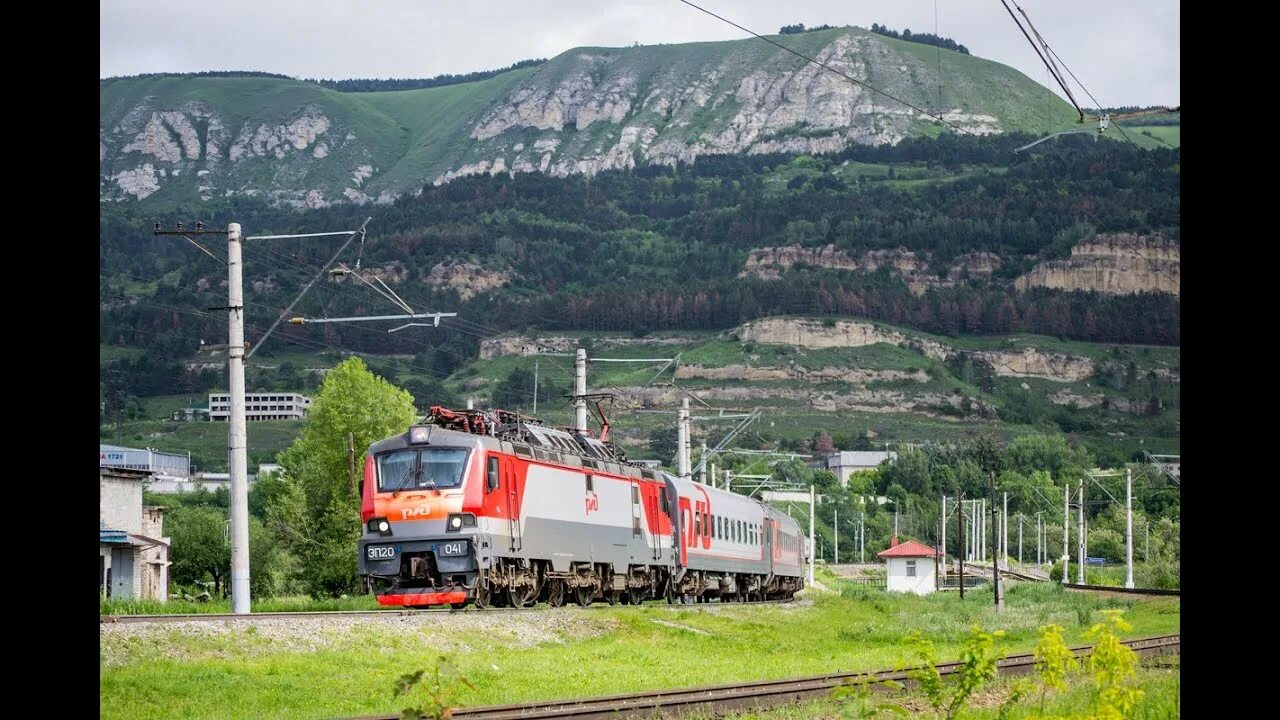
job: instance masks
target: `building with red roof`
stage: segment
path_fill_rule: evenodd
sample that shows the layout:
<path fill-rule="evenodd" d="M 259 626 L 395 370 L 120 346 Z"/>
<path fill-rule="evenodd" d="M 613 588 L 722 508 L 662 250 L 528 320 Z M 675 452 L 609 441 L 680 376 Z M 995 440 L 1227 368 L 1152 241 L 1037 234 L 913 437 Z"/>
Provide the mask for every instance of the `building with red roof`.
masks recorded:
<path fill-rule="evenodd" d="M 909 539 L 900 544 L 894 535 L 890 548 L 876 555 L 886 561 L 886 589 L 890 591 L 929 594 L 937 590 L 937 580 L 936 559 L 939 555 L 933 548 L 914 540 Z"/>

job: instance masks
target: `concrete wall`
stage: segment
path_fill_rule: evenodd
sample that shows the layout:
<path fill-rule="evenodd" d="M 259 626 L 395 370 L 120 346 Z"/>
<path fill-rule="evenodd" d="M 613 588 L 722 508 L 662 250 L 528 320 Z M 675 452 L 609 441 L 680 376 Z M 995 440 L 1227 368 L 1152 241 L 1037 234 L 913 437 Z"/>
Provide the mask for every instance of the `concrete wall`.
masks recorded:
<path fill-rule="evenodd" d="M 135 564 L 135 573 L 140 579 L 137 589 L 141 598 L 167 601 L 167 593 L 169 558 L 167 545 L 146 548 L 141 551 L 139 560 Z M 170 539 L 163 536 L 163 519 L 164 509 L 160 507 L 144 507 L 142 514 L 143 535 L 168 543 Z"/>
<path fill-rule="evenodd" d="M 127 531 L 131 533 L 142 533 L 141 509 L 142 505 L 142 480 L 138 478 L 120 478 L 100 473 L 100 521 L 110 529 Z"/>
<path fill-rule="evenodd" d="M 910 592 L 923 595 L 935 592 L 935 562 L 933 558 L 887 558 L 887 591 Z M 914 561 L 916 577 L 907 576 L 908 561 Z"/>

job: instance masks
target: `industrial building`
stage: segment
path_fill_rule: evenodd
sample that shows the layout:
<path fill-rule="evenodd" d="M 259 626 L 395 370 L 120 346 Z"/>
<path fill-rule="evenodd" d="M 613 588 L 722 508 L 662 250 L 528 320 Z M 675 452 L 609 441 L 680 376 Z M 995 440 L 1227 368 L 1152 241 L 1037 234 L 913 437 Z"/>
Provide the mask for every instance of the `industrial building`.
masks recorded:
<path fill-rule="evenodd" d="M 246 393 L 245 398 L 246 421 L 303 419 L 312 402 L 310 397 L 295 393 Z M 209 394 L 209 419 L 215 421 L 228 422 L 230 417 L 230 394 Z"/>
<path fill-rule="evenodd" d="M 167 601 L 170 538 L 163 537 L 163 507 L 143 507 L 142 500 L 143 483 L 155 474 L 149 470 L 118 467 L 100 467 L 100 595 L 119 599 L 135 598 Z"/>
<path fill-rule="evenodd" d="M 143 449 L 131 448 L 100 443 L 100 467 L 108 467 L 143 471 L 169 479 L 186 479 L 191 477 L 191 463 L 190 454 L 167 453 L 148 448 Z"/>

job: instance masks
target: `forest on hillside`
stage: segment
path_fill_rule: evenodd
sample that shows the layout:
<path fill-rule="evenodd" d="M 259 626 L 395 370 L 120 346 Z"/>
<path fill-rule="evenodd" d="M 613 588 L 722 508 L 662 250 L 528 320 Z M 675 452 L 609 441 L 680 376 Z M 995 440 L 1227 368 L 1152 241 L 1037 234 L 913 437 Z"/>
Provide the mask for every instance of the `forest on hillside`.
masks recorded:
<path fill-rule="evenodd" d="M 1043 290 L 1016 292 L 1010 282 L 1042 260 L 1067 257 L 1075 242 L 1099 232 L 1157 233 L 1178 242 L 1180 219 L 1180 153 L 1070 136 L 1017 155 L 1025 135 L 979 139 L 947 135 L 878 147 L 858 146 L 830 155 L 710 156 L 678 167 L 654 166 L 560 179 L 537 174 L 462 178 L 385 206 L 348 206 L 301 212 L 241 199 L 159 211 L 132 204 L 104 204 L 100 222 L 100 342 L 141 351 L 103 363 L 103 372 L 133 395 L 202 391 L 214 379 L 181 367 L 202 340 L 225 337 L 225 315 L 204 309 L 225 305 L 225 266 L 180 239 L 152 235 L 156 220 L 239 222 L 252 234 L 353 228 L 372 215 L 367 243 L 351 247 L 342 259 L 389 272 L 397 292 L 417 308 L 457 312 L 473 326 L 440 327 L 423 350 L 422 341 L 354 325 L 291 326 L 280 334 L 306 347 L 328 346 L 368 352 L 428 354 L 437 373 L 447 374 L 476 352 L 480 335 L 506 331 L 608 330 L 635 333 L 683 329 L 718 330 L 772 314 L 849 314 L 945 335 L 1029 332 L 1085 341 L 1174 345 L 1179 343 L 1179 298 L 1168 294 L 1113 295 Z M 927 257 L 932 272 L 945 274 L 948 263 L 970 252 L 993 252 L 1004 261 L 990 282 L 961 282 L 915 294 L 904 280 L 884 269 L 871 273 L 793 266 L 779 281 L 740 276 L 750 249 L 788 245 L 827 246 L 849 253 L 902 249 Z M 339 241 L 282 241 L 246 247 L 247 338 L 255 341 L 338 247 Z M 325 280 L 308 293 L 295 312 L 330 316 L 395 312 L 385 299 L 352 283 Z M 507 281 L 500 289 L 463 299 L 455 289 L 433 287 L 425 277 L 432 268 L 463 264 Z"/>

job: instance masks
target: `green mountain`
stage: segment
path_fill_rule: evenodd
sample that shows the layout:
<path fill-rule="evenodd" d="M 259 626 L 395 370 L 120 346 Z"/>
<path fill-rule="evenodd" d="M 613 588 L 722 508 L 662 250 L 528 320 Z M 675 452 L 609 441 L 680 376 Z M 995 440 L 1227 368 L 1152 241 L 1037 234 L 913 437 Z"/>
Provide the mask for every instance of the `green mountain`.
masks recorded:
<path fill-rule="evenodd" d="M 575 48 L 539 66 L 507 72 L 479 82 L 396 92 L 340 93 L 309 82 L 267 77 L 143 77 L 100 81 L 100 196 L 103 201 L 147 200 L 157 205 L 233 197 L 256 197 L 275 205 L 316 208 L 335 204 L 391 202 L 395 197 L 466 175 L 537 172 L 561 176 L 656 164 L 674 164 L 713 154 L 837 151 L 854 144 L 878 145 L 941 132 L 936 121 L 757 39 L 621 48 Z M 897 40 L 850 27 L 779 37 L 782 43 L 976 133 L 1036 132 L 1070 126 L 1074 113 L 1059 97 L 1010 67 L 966 55 Z"/>

